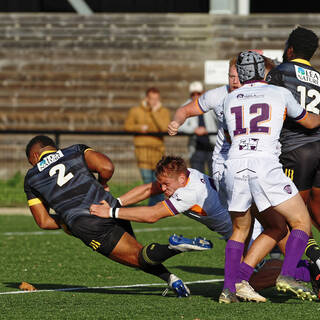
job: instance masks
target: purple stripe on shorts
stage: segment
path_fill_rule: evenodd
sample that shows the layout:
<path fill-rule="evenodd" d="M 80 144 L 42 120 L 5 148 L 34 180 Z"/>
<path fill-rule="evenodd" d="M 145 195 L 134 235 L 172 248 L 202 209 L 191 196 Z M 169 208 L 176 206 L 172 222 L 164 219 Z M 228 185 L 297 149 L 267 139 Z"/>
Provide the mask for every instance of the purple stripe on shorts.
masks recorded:
<path fill-rule="evenodd" d="M 176 209 L 172 203 L 168 198 L 166 201 L 165 199 L 165 202 L 174 215 L 175 215 L 179 213 Z"/>

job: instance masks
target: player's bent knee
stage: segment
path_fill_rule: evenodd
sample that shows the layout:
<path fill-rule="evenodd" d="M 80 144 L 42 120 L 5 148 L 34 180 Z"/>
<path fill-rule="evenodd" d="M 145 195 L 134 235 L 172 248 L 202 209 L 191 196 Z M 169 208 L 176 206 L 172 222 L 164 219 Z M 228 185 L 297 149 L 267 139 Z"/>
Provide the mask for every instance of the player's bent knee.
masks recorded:
<path fill-rule="evenodd" d="M 148 251 L 153 248 L 151 247 L 156 245 L 155 243 L 151 243 L 151 244 L 144 246 L 140 251 L 138 255 L 138 258 L 139 264 L 142 269 L 148 268 L 151 266 L 157 265 L 161 263 L 163 261 L 155 261 L 149 257 L 151 256 L 148 255 Z"/>

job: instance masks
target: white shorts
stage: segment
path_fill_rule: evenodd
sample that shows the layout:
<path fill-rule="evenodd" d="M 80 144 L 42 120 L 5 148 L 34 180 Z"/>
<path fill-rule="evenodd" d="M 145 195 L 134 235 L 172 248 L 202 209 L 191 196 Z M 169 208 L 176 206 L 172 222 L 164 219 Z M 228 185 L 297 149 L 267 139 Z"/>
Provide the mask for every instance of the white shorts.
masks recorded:
<path fill-rule="evenodd" d="M 227 190 L 228 211 L 243 212 L 248 210 L 254 201 L 259 211 L 259 212 L 263 211 L 272 206 L 276 206 L 296 195 L 299 192 L 294 184 L 283 172 L 282 166 L 276 158 L 255 158 L 234 159 L 230 159 L 225 161 L 226 168 L 224 174 L 224 178 Z"/>

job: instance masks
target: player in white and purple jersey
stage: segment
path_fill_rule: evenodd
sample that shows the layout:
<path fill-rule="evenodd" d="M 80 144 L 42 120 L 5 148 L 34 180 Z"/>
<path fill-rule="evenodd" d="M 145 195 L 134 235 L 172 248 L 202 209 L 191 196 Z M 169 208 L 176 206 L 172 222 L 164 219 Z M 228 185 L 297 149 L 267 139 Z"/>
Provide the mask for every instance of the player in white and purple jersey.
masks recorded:
<path fill-rule="evenodd" d="M 236 66 L 239 78 L 243 86 L 229 94 L 224 103 L 225 126 L 230 136 L 231 146 L 226 163 L 225 178 L 228 195 L 228 206 L 233 222 L 233 234 L 226 245 L 225 270 L 225 285 L 218 302 L 238 302 L 235 297 L 236 287 L 247 286 L 237 276 L 244 247 L 244 241 L 248 235 L 251 223 L 250 208 L 253 201 L 260 212 L 265 212 L 268 208 L 272 208 L 285 217 L 292 229 L 286 245 L 286 253 L 281 273 L 277 280 L 277 289 L 282 290 L 291 290 L 303 299 L 311 299 L 316 298 L 308 288 L 297 282 L 294 278 L 296 267 L 305 249 L 311 229 L 311 224 L 308 212 L 301 197 L 292 181 L 284 175 L 279 159 L 279 137 L 286 114 L 305 127 L 314 128 L 320 126 L 320 117 L 309 113 L 297 103 L 289 90 L 267 84 L 263 81 L 265 69 L 263 56 L 251 51 L 246 51 L 239 54 Z M 272 248 L 276 243 L 275 239 L 270 238 L 268 245 Z"/>

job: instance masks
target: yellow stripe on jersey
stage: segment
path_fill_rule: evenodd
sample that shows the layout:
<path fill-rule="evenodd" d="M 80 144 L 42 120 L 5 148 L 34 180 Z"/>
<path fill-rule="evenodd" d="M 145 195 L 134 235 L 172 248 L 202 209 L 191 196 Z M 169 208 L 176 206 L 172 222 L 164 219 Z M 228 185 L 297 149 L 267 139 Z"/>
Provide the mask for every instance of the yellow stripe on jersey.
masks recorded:
<path fill-rule="evenodd" d="M 91 148 L 88 148 L 84 150 L 84 153 L 87 153 L 85 152 L 92 150 L 90 151 L 95 151 Z"/>
<path fill-rule="evenodd" d="M 172 216 L 174 216 L 174 214 L 168 206 L 165 201 L 162 201 L 163 204 Z"/>
<path fill-rule="evenodd" d="M 291 60 L 291 62 L 295 62 L 305 64 L 309 66 L 311 66 L 311 63 L 307 60 L 298 58 L 298 59 Z"/>
<path fill-rule="evenodd" d="M 196 99 L 195 102 L 195 104 L 198 109 L 201 113 L 202 115 L 204 113 L 199 104 L 198 99 Z"/>
<path fill-rule="evenodd" d="M 28 203 L 29 207 L 32 206 L 39 204 L 43 203 L 42 202 L 39 198 L 34 198 L 29 200 L 28 199 Z"/>
<path fill-rule="evenodd" d="M 44 151 L 40 154 L 39 159 L 40 161 L 42 157 L 47 154 L 52 153 L 54 153 L 58 150 L 47 150 L 45 151 Z"/>

